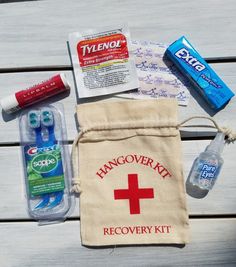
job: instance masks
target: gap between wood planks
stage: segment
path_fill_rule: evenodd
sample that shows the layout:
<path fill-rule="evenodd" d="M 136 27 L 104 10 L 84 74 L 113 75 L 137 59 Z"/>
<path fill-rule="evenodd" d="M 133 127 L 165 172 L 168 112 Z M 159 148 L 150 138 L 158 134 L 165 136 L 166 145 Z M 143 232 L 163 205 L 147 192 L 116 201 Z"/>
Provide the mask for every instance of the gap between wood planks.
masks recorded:
<path fill-rule="evenodd" d="M 0 0 L 0 4 L 5 4 L 19 2 L 26 2 L 37 1 L 39 0 Z"/>
<path fill-rule="evenodd" d="M 43 71 L 41 72 L 48 71 L 72 71 L 73 69 L 71 65 L 52 65 L 50 66 L 30 66 L 24 67 L 6 68 L 0 68 L 0 73 L 8 73 L 27 72 L 38 72 Z M 210 64 L 225 63 L 235 63 L 236 61 L 236 56 L 233 56 L 229 57 L 221 57 L 209 58 L 205 58 L 206 62 Z"/>
<path fill-rule="evenodd" d="M 181 137 L 181 141 L 194 141 L 209 140 L 213 140 L 215 136 L 213 135 L 211 136 L 195 136 L 185 137 Z M 4 143 L 0 143 L 0 147 L 16 147 L 21 145 L 20 142 L 12 142 L 6 143 L 8 142 L 2 142 Z M 67 140 L 69 141 L 64 142 L 68 145 L 72 145 L 74 140 Z"/>
<path fill-rule="evenodd" d="M 207 214 L 209 215 L 206 214 L 202 215 L 189 215 L 189 219 L 191 220 L 200 219 L 206 219 L 210 220 L 221 219 L 236 219 L 236 214 L 223 214 L 225 215 L 217 214 L 211 214 L 213 215 Z M 28 222 L 38 222 L 30 218 L 26 218 L 24 219 L 0 219 L 0 223 L 11 223 Z M 74 217 L 70 218 L 66 218 L 65 222 L 66 221 L 80 221 L 80 217 Z"/>

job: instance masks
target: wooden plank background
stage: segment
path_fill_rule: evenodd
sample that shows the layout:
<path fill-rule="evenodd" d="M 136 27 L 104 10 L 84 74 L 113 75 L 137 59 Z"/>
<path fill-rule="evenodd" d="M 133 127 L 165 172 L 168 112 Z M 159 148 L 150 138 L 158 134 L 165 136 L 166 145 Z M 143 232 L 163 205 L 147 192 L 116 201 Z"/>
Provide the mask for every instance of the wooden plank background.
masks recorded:
<path fill-rule="evenodd" d="M 236 235 L 234 234 L 236 230 L 236 223 L 235 219 L 226 220 L 222 219 L 216 220 L 208 219 L 202 220 L 196 219 L 190 221 L 191 226 L 192 238 L 192 242 L 184 247 L 180 246 L 134 246 L 103 248 L 88 248 L 80 246 L 80 228 L 79 221 L 69 221 L 63 224 L 39 227 L 36 224 L 24 222 L 8 223 L 2 223 L 0 229 L 1 242 L 2 244 L 0 252 L 1 266 L 15 266 L 34 267 L 38 266 L 42 267 L 51 266 L 63 267 L 76 266 L 170 266 L 177 266 L 181 267 L 188 266 L 236 266 L 235 252 Z"/>
<path fill-rule="evenodd" d="M 128 22 L 132 31 L 132 38 L 137 39 L 145 39 L 168 43 L 173 41 L 183 34 L 186 35 L 199 50 L 204 57 L 228 57 L 236 55 L 235 40 L 235 17 L 236 9 L 234 0 L 207 0 L 190 1 L 186 0 L 171 1 L 161 0 L 156 1 L 126 0 L 121 1 L 111 0 L 100 0 L 96 1 L 90 0 L 83 1 L 71 0 L 57 0 L 57 2 L 50 0 L 45 1 L 33 2 L 23 2 L 1 5 L 0 12 L 0 32 L 1 40 L 0 44 L 1 58 L 1 67 L 43 66 L 66 65 L 70 64 L 68 56 L 66 43 L 69 33 L 85 28 L 91 28 L 96 26 L 115 25 Z"/>
<path fill-rule="evenodd" d="M 26 88 L 59 72 L 65 72 L 72 86 L 70 96 L 61 95 L 50 99 L 52 103 L 60 101 L 64 104 L 68 135 L 68 139 L 71 143 L 77 132 L 75 117 L 76 98 L 72 70 L 67 47 L 68 34 L 79 29 L 107 25 L 116 25 L 128 21 L 133 39 L 150 40 L 166 43 L 171 43 L 182 35 L 186 36 L 202 55 L 210 61 L 211 65 L 236 94 L 236 50 L 235 46 L 236 16 L 236 2 L 232 0 L 203 0 L 195 1 L 179 0 L 175 1 L 159 0 L 155 1 L 127 0 L 120 1 L 114 0 L 81 1 L 75 0 L 13 1 L 0 1 L 0 98 L 21 89 Z M 192 197 L 195 191 L 186 183 L 192 238 L 191 243 L 184 247 L 174 246 L 133 246 L 95 249 L 81 246 L 79 216 L 79 199 L 76 199 L 76 204 L 71 215 L 65 223 L 39 227 L 27 214 L 24 194 L 23 173 L 19 143 L 18 116 L 2 114 L 0 122 L 0 266 L 112 266 L 218 266 L 236 266 L 236 210 L 235 203 L 236 199 L 235 159 L 236 145 L 226 146 L 223 153 L 224 163 L 220 177 L 213 190 L 205 196 Z M 188 129 L 181 130 L 184 174 L 186 180 L 193 161 L 209 143 L 216 131 L 206 128 Z M 188 107 L 179 107 L 179 120 L 196 115 L 206 115 L 214 118 L 222 125 L 228 125 L 236 130 L 236 122 L 235 118 L 236 102 L 235 98 L 220 112 L 213 114 L 199 95 L 192 89 L 192 96 Z M 196 120 L 192 124 L 204 124 L 204 121 Z"/>

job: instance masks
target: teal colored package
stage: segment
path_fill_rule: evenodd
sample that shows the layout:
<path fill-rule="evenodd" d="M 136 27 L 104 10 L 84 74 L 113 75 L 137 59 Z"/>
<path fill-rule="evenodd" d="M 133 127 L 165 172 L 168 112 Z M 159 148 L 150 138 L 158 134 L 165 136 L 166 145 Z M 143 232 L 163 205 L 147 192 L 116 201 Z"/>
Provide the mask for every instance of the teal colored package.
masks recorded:
<path fill-rule="evenodd" d="M 207 63 L 198 53 L 184 36 L 182 37 L 170 45 L 166 50 L 166 54 L 176 65 L 180 69 L 182 73 L 190 79 L 199 90 L 199 91 L 204 97 L 213 109 L 217 110 L 223 107 L 234 95 L 234 94 Z"/>

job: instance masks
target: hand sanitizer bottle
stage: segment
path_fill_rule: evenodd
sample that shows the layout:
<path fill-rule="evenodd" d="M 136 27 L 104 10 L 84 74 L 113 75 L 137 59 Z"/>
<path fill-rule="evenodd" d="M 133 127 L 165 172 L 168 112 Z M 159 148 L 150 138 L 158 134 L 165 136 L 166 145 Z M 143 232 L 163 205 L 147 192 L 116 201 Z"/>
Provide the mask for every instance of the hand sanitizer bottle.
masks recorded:
<path fill-rule="evenodd" d="M 211 190 L 215 183 L 220 171 L 224 161 L 221 157 L 221 154 L 223 150 L 225 134 L 220 132 L 218 132 L 216 136 L 209 145 L 204 152 L 203 151 L 195 161 L 191 171 L 189 175 L 190 175 L 189 181 L 194 185 L 198 186 L 199 188 L 207 190 Z"/>

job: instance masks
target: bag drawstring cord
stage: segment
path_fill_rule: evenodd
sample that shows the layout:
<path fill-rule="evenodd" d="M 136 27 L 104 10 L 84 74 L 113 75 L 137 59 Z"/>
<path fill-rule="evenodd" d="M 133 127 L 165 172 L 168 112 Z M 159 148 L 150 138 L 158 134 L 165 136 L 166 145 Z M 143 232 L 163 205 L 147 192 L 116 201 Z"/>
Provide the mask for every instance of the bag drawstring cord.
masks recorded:
<path fill-rule="evenodd" d="M 81 129 L 78 134 L 73 143 L 72 148 L 72 162 L 73 172 L 72 185 L 71 192 L 77 193 L 81 193 L 81 186 L 79 176 L 79 172 L 77 167 L 79 163 L 79 158 L 78 145 L 79 141 L 83 135 L 84 133 L 83 129 L 82 131 Z"/>
<path fill-rule="evenodd" d="M 236 140 L 236 132 L 234 132 L 231 128 L 227 127 L 221 127 L 217 124 L 215 120 L 209 117 L 203 116 L 195 116 L 188 118 L 182 121 L 178 126 L 178 128 L 181 127 L 199 127 L 199 124 L 198 126 L 192 125 L 188 125 L 184 126 L 185 123 L 194 119 L 206 119 L 211 121 L 214 125 L 214 126 L 207 125 L 205 126 L 204 124 L 204 127 L 215 128 L 220 132 L 224 133 L 227 137 L 228 142 L 232 142 Z"/>

